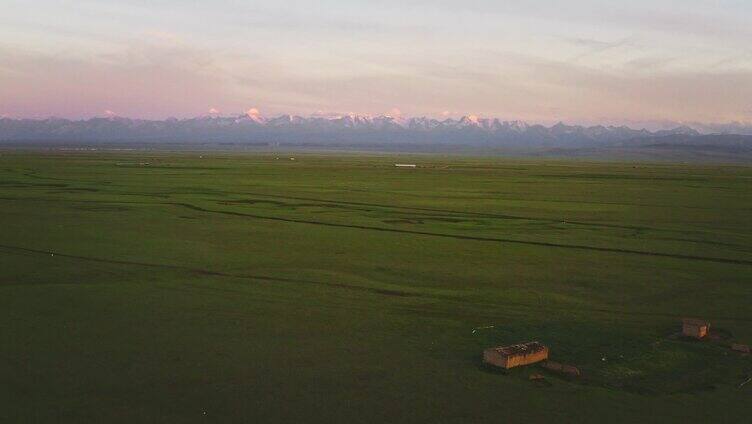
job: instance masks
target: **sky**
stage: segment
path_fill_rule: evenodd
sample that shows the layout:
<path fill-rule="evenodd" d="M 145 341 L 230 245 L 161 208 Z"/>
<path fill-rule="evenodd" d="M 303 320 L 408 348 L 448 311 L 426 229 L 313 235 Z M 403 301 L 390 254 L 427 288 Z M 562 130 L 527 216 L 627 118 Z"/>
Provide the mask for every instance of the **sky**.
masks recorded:
<path fill-rule="evenodd" d="M 569 0 L 565 1 L 435 0 L 390 1 L 330 0 L 307 1 L 75 0 L 4 0 L 0 14 L 0 116 L 37 118 L 53 116 L 77 119 L 110 115 L 154 119 L 241 114 L 254 108 L 261 115 L 333 113 L 382 114 L 413 116 L 456 117 L 468 114 L 545 123 L 560 121 L 585 124 L 659 124 L 663 122 L 752 123 L 752 0 Z"/>

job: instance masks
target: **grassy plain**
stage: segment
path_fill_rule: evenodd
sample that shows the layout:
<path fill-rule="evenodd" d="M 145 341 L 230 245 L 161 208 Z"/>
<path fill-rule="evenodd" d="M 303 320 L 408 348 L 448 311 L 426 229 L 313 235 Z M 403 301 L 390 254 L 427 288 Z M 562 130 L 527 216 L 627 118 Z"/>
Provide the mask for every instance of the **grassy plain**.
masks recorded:
<path fill-rule="evenodd" d="M 721 343 L 689 342 L 672 338 L 681 316 L 707 317 L 726 339 L 752 343 L 752 167 L 484 159 L 433 156 L 301 155 L 197 153 L 121 152 L 1 152 L 0 158 L 0 422 L 602 422 L 741 422 L 752 413 L 752 384 L 738 387 L 752 372 L 752 359 L 729 352 Z M 479 361 L 483 347 L 535 339 L 550 345 L 553 359 L 580 366 L 585 377 L 571 382 L 548 374 L 546 386 L 527 381 L 532 369 L 517 369 L 505 374 L 486 370 Z M 418 163 L 419 169 L 394 169 L 394 161 Z"/>

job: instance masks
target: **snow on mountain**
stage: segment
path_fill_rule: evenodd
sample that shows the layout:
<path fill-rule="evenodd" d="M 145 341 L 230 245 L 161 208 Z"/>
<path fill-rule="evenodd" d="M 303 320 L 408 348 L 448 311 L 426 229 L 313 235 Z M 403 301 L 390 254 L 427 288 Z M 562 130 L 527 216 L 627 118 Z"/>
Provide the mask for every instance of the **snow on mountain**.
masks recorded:
<path fill-rule="evenodd" d="M 267 118 L 253 107 L 242 115 L 232 117 L 212 115 L 189 119 L 145 120 L 111 116 L 78 121 L 55 118 L 40 120 L 0 118 L 0 140 L 135 141 L 216 141 L 318 143 L 431 143 L 471 145 L 525 147 L 588 146 L 601 146 L 638 138 L 679 135 L 693 137 L 700 134 L 690 126 L 681 126 L 674 129 L 651 132 L 644 129 L 637 130 L 624 126 L 591 126 L 567 125 L 561 122 L 550 127 L 528 124 L 522 121 L 501 121 L 495 118 L 483 118 L 468 114 L 458 119 L 448 118 L 442 120 L 425 117 L 406 118 L 400 114 L 375 116 L 352 114 L 314 114 L 308 117 L 285 115 Z"/>
<path fill-rule="evenodd" d="M 262 115 L 261 117 L 259 110 L 255 108 L 250 108 L 246 113 L 245 118 L 256 123 L 261 124 L 265 124 L 266 120 Z"/>

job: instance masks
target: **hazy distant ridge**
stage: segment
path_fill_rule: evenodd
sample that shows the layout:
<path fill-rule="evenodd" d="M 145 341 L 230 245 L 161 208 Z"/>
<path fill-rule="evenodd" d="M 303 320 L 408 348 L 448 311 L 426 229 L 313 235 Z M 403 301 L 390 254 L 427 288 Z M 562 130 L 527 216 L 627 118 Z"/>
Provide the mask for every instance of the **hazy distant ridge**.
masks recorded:
<path fill-rule="evenodd" d="M 687 126 L 655 132 L 623 126 L 595 126 L 587 127 L 560 123 L 549 127 L 522 122 L 467 116 L 460 119 L 400 118 L 385 116 L 372 117 L 353 115 L 330 117 L 305 117 L 284 115 L 268 119 L 244 115 L 236 117 L 202 117 L 189 119 L 145 120 L 114 117 L 74 121 L 54 118 L 41 120 L 0 118 L 0 141 L 65 141 L 98 142 L 134 141 L 145 142 L 200 142 L 277 143 L 380 144 L 398 143 L 527 148 L 564 148 L 615 147 L 634 144 L 639 145 L 667 143 L 696 144 L 730 143 L 740 148 L 750 148 L 752 137 L 742 135 L 732 139 L 726 136 L 706 136 Z"/>

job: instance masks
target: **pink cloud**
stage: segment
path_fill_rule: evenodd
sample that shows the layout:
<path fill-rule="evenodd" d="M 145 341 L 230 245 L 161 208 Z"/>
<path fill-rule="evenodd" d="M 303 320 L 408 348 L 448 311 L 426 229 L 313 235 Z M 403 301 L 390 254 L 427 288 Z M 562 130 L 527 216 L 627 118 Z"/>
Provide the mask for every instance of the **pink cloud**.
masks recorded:
<path fill-rule="evenodd" d="M 88 60 L 60 55 L 48 55 L 25 52 L 0 46 L 0 54 L 3 70 L 0 80 L 0 108 L 13 111 L 14 115 L 25 117 L 41 117 L 56 116 L 70 118 L 88 118 L 94 115 L 109 116 L 106 110 L 125 117 L 160 119 L 172 116 L 179 117 L 192 117 L 206 113 L 205 99 L 226 99 L 229 95 L 223 79 L 215 74 L 212 69 L 200 61 L 202 56 L 180 50 L 158 49 L 146 47 L 125 52 L 118 51 L 109 56 L 102 56 L 97 60 Z M 235 101 L 224 101 L 228 108 L 241 109 L 241 100 Z M 5 67 L 13 71 L 5 73 Z"/>

